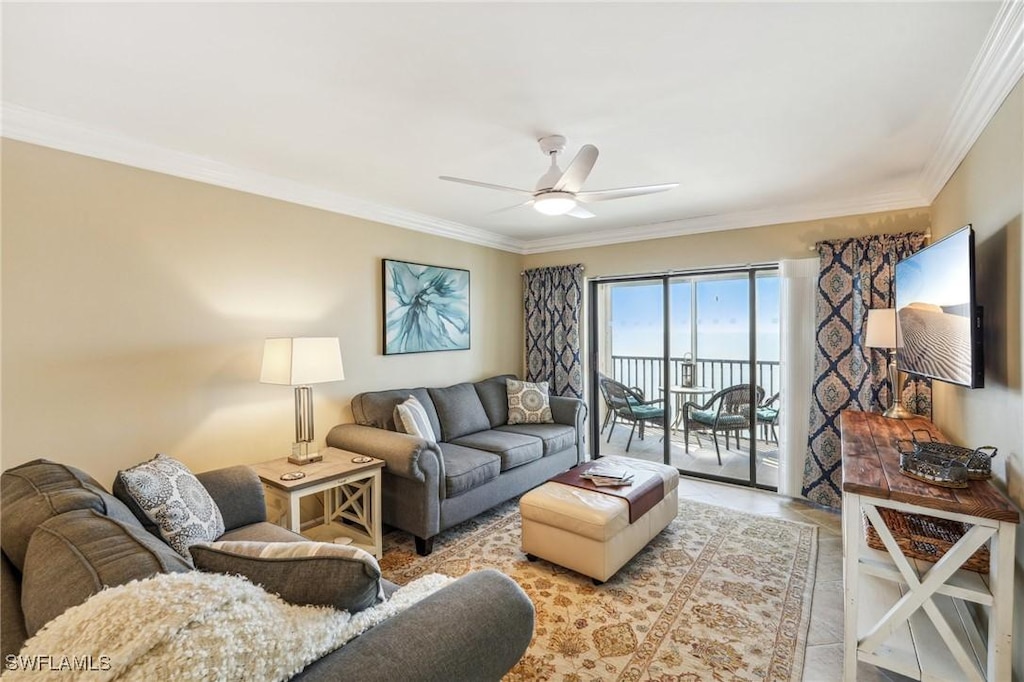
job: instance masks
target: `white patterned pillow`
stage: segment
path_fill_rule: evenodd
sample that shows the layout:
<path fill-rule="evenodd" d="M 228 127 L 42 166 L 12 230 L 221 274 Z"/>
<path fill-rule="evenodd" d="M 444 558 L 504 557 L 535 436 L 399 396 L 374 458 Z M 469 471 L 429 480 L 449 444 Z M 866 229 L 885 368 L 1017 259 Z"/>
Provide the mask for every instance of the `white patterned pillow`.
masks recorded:
<path fill-rule="evenodd" d="M 548 382 L 531 383 L 510 379 L 507 382 L 508 410 L 508 424 L 522 424 L 553 423 L 548 392 Z"/>
<path fill-rule="evenodd" d="M 176 552 L 191 560 L 188 548 L 193 543 L 214 541 L 224 533 L 225 529 L 223 518 L 218 507 L 206 489 L 183 463 L 159 453 L 155 458 L 118 473 L 119 478 L 131 497 L 147 517 L 158 527 L 161 536 Z"/>
<path fill-rule="evenodd" d="M 394 420 L 398 431 L 408 434 L 417 436 L 431 443 L 436 443 L 437 439 L 423 405 L 413 396 L 409 396 L 406 400 L 396 405 L 394 412 Z"/>

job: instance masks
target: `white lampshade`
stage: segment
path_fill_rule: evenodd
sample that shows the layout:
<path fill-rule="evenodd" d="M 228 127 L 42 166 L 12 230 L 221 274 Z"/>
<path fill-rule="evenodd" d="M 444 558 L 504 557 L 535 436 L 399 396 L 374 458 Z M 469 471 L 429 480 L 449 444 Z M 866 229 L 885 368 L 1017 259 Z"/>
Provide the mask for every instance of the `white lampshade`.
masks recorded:
<path fill-rule="evenodd" d="M 339 339 L 335 337 L 316 337 L 314 338 L 284 338 L 266 339 L 264 349 L 260 380 L 264 383 L 298 386 L 342 380 L 344 375 Z"/>
<path fill-rule="evenodd" d="M 868 311 L 864 347 L 890 349 L 903 347 L 901 330 L 899 328 L 898 319 L 895 308 L 886 309 L 872 309 Z"/>

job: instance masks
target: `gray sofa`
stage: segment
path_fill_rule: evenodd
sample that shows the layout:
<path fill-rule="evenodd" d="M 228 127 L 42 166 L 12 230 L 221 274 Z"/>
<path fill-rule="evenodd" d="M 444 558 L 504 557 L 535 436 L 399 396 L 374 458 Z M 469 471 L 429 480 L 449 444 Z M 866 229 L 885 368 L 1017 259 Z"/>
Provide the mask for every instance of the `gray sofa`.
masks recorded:
<path fill-rule="evenodd" d="M 384 523 L 414 534 L 419 555 L 429 554 L 436 534 L 518 495 L 583 461 L 586 407 L 582 399 L 550 397 L 553 424 L 508 424 L 508 401 L 506 383 L 512 375 L 502 375 L 474 383 L 462 383 L 442 388 L 399 389 L 361 393 L 351 400 L 355 423 L 335 426 L 327 435 L 326 444 L 384 460 L 382 505 Z M 435 443 L 397 431 L 394 418 L 395 405 L 413 395 L 424 407 L 439 442 Z"/>
<path fill-rule="evenodd" d="M 2 536 L 0 542 L 0 648 L 4 657 L 17 653 L 28 636 L 50 619 L 101 589 L 164 572 L 193 570 L 183 558 L 142 526 L 129 508 L 88 475 L 75 468 L 38 459 L 5 472 L 0 479 Z M 480 571 L 463 577 L 306 667 L 295 679 L 308 680 L 498 680 L 516 664 L 528 646 L 533 630 L 533 606 L 513 580 L 495 571 Z M 263 491 L 259 480 L 249 467 L 233 467 L 197 475 L 220 508 L 227 529 L 221 539 L 294 542 L 305 538 L 266 521 Z M 383 580 L 386 594 L 394 591 L 395 585 Z"/>

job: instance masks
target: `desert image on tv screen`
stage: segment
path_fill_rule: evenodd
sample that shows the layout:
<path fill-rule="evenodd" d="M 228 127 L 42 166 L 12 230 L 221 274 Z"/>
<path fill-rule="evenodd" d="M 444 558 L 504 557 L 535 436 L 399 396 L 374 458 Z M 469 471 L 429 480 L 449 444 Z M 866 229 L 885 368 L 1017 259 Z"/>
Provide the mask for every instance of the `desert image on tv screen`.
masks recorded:
<path fill-rule="evenodd" d="M 966 385 L 971 385 L 971 355 L 970 231 L 965 229 L 896 264 L 896 308 L 903 346 L 896 351 L 900 370 Z"/>

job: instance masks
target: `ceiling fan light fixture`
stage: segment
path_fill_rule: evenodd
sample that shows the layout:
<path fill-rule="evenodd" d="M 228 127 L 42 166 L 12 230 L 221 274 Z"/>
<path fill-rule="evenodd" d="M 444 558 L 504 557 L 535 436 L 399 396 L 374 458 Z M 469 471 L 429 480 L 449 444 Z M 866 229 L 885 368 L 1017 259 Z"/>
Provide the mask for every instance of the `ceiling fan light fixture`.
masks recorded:
<path fill-rule="evenodd" d="M 577 204 L 576 200 L 573 195 L 567 192 L 546 192 L 534 198 L 533 207 L 540 213 L 551 216 L 563 215 L 573 210 Z"/>

